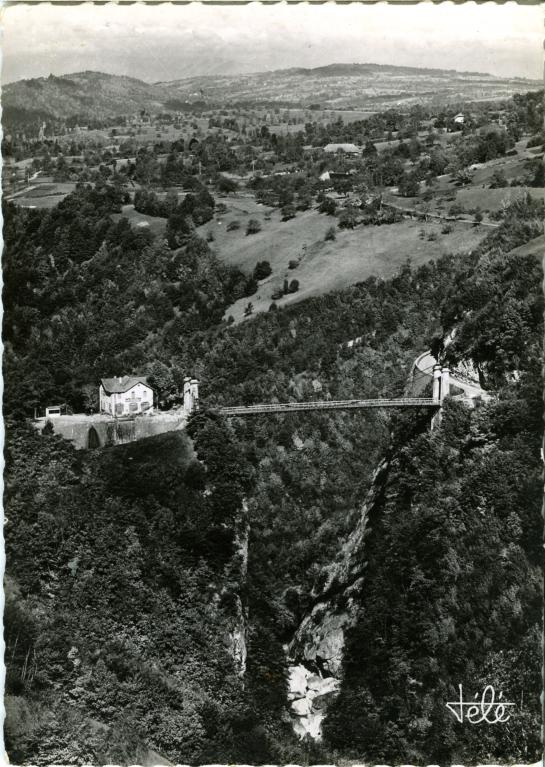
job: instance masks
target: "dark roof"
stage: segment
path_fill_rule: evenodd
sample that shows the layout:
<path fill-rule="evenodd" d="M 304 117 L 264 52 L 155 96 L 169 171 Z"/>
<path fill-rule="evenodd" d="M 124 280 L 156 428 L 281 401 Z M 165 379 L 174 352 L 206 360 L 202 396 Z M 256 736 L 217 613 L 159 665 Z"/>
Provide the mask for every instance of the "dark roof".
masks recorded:
<path fill-rule="evenodd" d="M 122 376 L 124 377 L 105 378 L 101 379 L 101 383 L 106 393 L 110 394 L 115 393 L 124 393 L 139 383 L 141 383 L 149 386 L 146 376 Z"/>

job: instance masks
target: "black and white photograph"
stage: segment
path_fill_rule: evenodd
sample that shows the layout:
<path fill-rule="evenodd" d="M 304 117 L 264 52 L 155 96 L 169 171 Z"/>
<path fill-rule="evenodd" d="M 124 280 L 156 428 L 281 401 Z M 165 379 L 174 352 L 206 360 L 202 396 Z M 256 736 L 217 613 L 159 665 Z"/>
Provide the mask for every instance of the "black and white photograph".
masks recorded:
<path fill-rule="evenodd" d="M 3 308 L 4 762 L 14 765 L 266 766 L 317 767 L 540 765 L 542 759 L 544 234 L 543 5 L 514 3 L 76 4 L 14 2 L 2 8 L 2 166 Z"/>

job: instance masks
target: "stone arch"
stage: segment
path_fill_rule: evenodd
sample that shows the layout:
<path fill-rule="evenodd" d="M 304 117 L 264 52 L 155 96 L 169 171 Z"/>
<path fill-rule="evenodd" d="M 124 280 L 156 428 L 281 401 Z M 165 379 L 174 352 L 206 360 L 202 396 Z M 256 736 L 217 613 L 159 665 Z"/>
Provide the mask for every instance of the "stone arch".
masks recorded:
<path fill-rule="evenodd" d="M 94 426 L 91 426 L 88 431 L 87 444 L 87 449 L 95 449 L 100 447 L 100 441 L 98 433 Z"/>

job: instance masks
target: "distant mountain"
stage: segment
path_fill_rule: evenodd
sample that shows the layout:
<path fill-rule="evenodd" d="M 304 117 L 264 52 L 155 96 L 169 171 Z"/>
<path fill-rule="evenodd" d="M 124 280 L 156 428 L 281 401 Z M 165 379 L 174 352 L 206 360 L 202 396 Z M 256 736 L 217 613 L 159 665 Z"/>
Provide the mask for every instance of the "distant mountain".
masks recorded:
<path fill-rule="evenodd" d="M 98 72 L 88 71 L 66 75 L 23 80 L 4 86 L 2 92 L 3 109 L 7 120 L 13 114 L 24 112 L 34 113 L 55 119 L 79 118 L 82 122 L 92 118 L 105 119 L 118 115 L 130 113 L 143 109 L 154 110 L 161 108 L 168 96 L 163 88 L 132 78 L 106 74 Z"/>
<path fill-rule="evenodd" d="M 395 106 L 405 106 L 415 103 L 443 103 L 474 99 L 506 98 L 516 92 L 523 92 L 542 87 L 540 81 L 499 78 L 487 74 L 360 63 L 348 64 L 333 64 L 311 69 L 299 68 L 238 75 L 193 76 L 169 82 L 146 83 L 138 79 L 89 71 L 59 76 L 18 81 L 4 86 L 2 95 L 5 124 L 15 123 L 29 119 L 77 120 L 83 122 L 93 119 L 107 119 L 145 109 L 151 112 L 180 109 L 183 105 L 204 100 L 211 104 L 225 105 L 238 102 L 266 102 L 305 107 L 318 103 L 325 109 L 344 109 L 377 110 Z"/>
<path fill-rule="evenodd" d="M 338 63 L 312 68 L 292 68 L 288 70 L 279 70 L 286 73 L 288 72 L 296 74 L 316 76 L 351 76 L 365 74 L 378 71 L 388 71 L 395 74 L 406 73 L 420 75 L 430 73 L 436 74 L 440 73 L 448 75 L 469 74 L 481 74 L 474 72 L 458 72 L 455 70 L 449 70 L 389 65 L 369 63 Z"/>

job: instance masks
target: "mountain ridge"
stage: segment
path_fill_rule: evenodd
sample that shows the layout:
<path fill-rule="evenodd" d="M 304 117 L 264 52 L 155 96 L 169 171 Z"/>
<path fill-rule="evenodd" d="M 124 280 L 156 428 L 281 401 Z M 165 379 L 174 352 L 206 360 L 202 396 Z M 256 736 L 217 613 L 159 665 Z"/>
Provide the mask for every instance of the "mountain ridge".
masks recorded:
<path fill-rule="evenodd" d="M 442 105 L 463 100 L 507 98 L 517 92 L 540 88 L 541 82 L 520 78 L 504 78 L 484 73 L 387 65 L 369 63 L 349 64 L 334 63 L 316 68 L 291 68 L 237 75 L 193 75 L 176 80 L 148 83 L 137 78 L 91 70 L 16 81 L 3 86 L 4 122 L 16 128 L 18 119 L 30 116 L 36 120 L 109 120 L 145 109 L 149 111 L 174 111 L 176 102 L 191 104 L 197 95 L 211 106 L 267 102 L 304 108 L 319 102 L 324 109 L 358 109 L 378 111 L 396 106 L 402 108 L 417 103 L 431 103 Z"/>
<path fill-rule="evenodd" d="M 402 71 L 416 73 L 426 73 L 430 72 L 454 75 L 479 76 L 503 81 L 509 80 L 535 83 L 539 80 L 518 76 L 507 77 L 475 70 L 467 70 L 447 69 L 440 67 L 417 67 L 406 65 L 383 64 L 372 62 L 332 62 L 332 63 L 315 67 L 291 67 L 275 69 L 262 70 L 246 73 L 231 73 L 225 76 L 232 78 L 277 74 L 307 74 L 311 73 L 332 74 L 346 74 L 350 69 L 363 71 L 376 69 L 385 70 Z M 51 78 L 58 79 L 77 77 L 83 75 L 98 75 L 103 77 L 124 79 L 150 86 L 167 86 L 178 82 L 204 78 L 213 79 L 217 78 L 218 74 L 193 74 L 171 80 L 154 80 L 149 82 L 129 75 L 121 75 L 100 70 L 86 69 L 81 71 L 66 72 L 61 75 L 51 74 L 47 76 L 28 78 L 23 78 L 4 83 L 4 89 L 20 84 L 35 81 L 46 81 Z"/>

